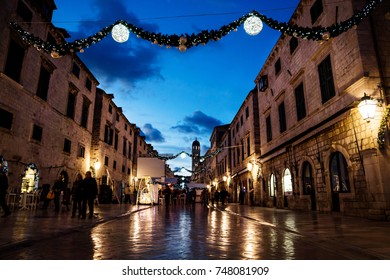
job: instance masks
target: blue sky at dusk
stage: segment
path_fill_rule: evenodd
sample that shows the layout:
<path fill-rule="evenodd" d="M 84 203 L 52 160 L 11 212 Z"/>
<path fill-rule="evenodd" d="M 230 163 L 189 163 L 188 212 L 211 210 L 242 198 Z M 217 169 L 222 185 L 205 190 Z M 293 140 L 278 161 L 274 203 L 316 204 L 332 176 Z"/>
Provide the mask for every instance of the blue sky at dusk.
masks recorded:
<path fill-rule="evenodd" d="M 184 151 L 191 153 L 191 145 L 196 137 L 201 144 L 201 155 L 205 153 L 209 145 L 209 139 L 215 126 L 230 123 L 250 90 L 255 86 L 254 81 L 264 62 L 281 33 L 270 28 L 264 24 L 263 30 L 259 35 L 251 36 L 244 31 L 243 26 L 216 42 L 210 42 L 204 46 L 195 46 L 182 53 L 175 48 L 160 47 L 135 36 L 132 32 L 128 41 L 121 44 L 117 43 L 109 36 L 78 55 L 100 82 L 100 87 L 108 93 L 113 93 L 116 105 L 123 108 L 124 113 L 130 122 L 135 123 L 144 133 L 147 141 L 161 154 L 174 154 Z M 53 22 L 57 27 L 65 28 L 71 35 L 70 41 L 87 37 L 120 19 L 125 20 L 148 31 L 165 34 L 195 34 L 203 30 L 219 29 L 253 10 L 280 21 L 288 21 L 298 4 L 298 0 L 261 1 L 225 0 L 198 1 L 194 0 L 179 1 L 175 0 L 150 0 L 146 1 L 104 0 L 56 0 L 57 9 L 54 13 Z M 191 168 L 191 160 L 178 158 L 167 162 L 172 168 L 179 167 Z"/>

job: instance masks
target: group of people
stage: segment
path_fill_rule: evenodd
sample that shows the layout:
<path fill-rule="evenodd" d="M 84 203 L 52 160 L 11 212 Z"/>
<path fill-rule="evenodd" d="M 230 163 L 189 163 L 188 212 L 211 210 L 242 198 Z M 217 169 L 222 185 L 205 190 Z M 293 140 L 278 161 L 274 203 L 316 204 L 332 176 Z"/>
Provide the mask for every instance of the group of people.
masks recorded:
<path fill-rule="evenodd" d="M 43 209 L 47 209 L 52 199 L 54 202 L 54 207 L 56 212 L 60 211 L 61 197 L 61 192 L 63 195 L 63 199 L 62 203 L 68 208 L 70 204 L 70 198 L 72 201 L 72 218 L 76 217 L 76 211 L 79 218 L 85 219 L 87 216 L 87 205 L 89 210 L 88 217 L 91 218 L 94 216 L 94 210 L 95 200 L 98 194 L 98 189 L 96 180 L 91 176 L 91 172 L 87 171 L 84 179 L 81 174 L 76 175 L 76 179 L 73 183 L 72 188 L 66 190 L 66 188 L 62 175 L 56 180 L 51 189 L 49 185 L 44 185 L 43 188 L 41 198 L 44 202 L 43 205 Z M 55 194 L 52 197 L 51 193 Z"/>

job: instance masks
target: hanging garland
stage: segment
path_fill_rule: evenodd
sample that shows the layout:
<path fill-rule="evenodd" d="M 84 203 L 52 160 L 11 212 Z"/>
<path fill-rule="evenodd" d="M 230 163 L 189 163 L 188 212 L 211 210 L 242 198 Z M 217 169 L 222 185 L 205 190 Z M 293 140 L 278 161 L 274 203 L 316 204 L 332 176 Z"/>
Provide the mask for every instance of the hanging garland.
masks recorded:
<path fill-rule="evenodd" d="M 181 152 L 171 156 L 161 156 L 155 151 L 151 151 L 147 153 L 149 154 L 149 156 L 158 158 L 158 159 L 166 161 L 175 159 L 180 156 L 183 159 L 187 157 L 193 158 L 197 157 L 184 151 Z M 213 157 L 220 153 L 223 150 L 220 148 L 216 150 L 216 151 L 204 156 L 200 156 L 199 159 L 201 162 L 208 158 Z"/>
<path fill-rule="evenodd" d="M 222 26 L 219 30 L 204 30 L 197 34 L 174 35 L 167 35 L 147 31 L 123 20 L 119 20 L 113 24 L 109 25 L 93 35 L 86 38 L 60 44 L 53 44 L 45 41 L 24 30 L 15 22 L 9 23 L 21 37 L 23 41 L 41 51 L 41 50 L 52 55 L 52 57 L 57 58 L 75 52 L 83 52 L 85 48 L 97 43 L 111 33 L 115 41 L 122 43 L 126 41 L 129 37 L 130 31 L 138 37 L 160 46 L 172 47 L 176 47 L 182 52 L 194 46 L 204 45 L 211 41 L 217 41 L 244 24 L 245 31 L 250 35 L 256 35 L 262 30 L 262 21 L 271 28 L 291 36 L 298 37 L 309 40 L 328 40 L 345 32 L 354 26 L 360 24 L 363 19 L 368 16 L 381 0 L 370 0 L 363 9 L 344 21 L 327 27 L 318 26 L 310 27 L 303 27 L 284 22 L 280 22 L 254 11 L 247 14 L 227 25 Z"/>
<path fill-rule="evenodd" d="M 377 141 L 380 149 L 383 149 L 385 145 L 385 134 L 387 130 L 387 125 L 390 115 L 390 107 L 387 107 L 383 117 L 381 121 L 380 126 L 378 132 L 378 137 Z"/>

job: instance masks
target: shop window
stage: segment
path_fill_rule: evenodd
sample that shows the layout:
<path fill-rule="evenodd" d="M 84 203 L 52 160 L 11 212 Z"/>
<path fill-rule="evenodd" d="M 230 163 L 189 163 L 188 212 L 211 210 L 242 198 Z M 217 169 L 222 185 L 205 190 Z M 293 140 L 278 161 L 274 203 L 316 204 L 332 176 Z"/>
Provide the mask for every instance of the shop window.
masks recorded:
<path fill-rule="evenodd" d="M 314 180 L 313 179 L 312 172 L 312 168 L 309 162 L 307 162 L 307 161 L 303 163 L 302 172 L 302 182 L 303 194 L 306 195 L 312 194 L 311 193 L 313 186 L 314 188 L 313 184 Z"/>
<path fill-rule="evenodd" d="M 0 108 L 0 127 L 6 129 L 11 130 L 13 121 L 13 114 L 5 110 Z"/>
<path fill-rule="evenodd" d="M 18 43 L 13 39 L 11 37 L 8 52 L 7 59 L 5 67 L 4 72 L 8 77 L 19 83 L 20 81 L 21 72 L 24 58 L 25 54 L 25 49 Z"/>
<path fill-rule="evenodd" d="M 350 185 L 348 171 L 347 167 L 347 163 L 343 155 L 339 152 L 336 152 L 332 154 L 330 162 L 330 174 L 332 191 L 341 193 L 346 192 L 350 192 Z"/>
<path fill-rule="evenodd" d="M 292 177 L 291 173 L 288 167 L 284 171 L 283 175 L 283 179 L 282 183 L 283 187 L 283 191 L 285 196 L 292 195 L 293 192 Z"/>
<path fill-rule="evenodd" d="M 279 115 L 279 125 L 280 133 L 284 133 L 282 132 L 286 131 L 286 122 L 285 105 L 283 101 L 278 107 Z"/>
<path fill-rule="evenodd" d="M 297 117 L 297 121 L 299 121 L 306 117 L 306 107 L 305 103 L 304 90 L 303 83 L 302 83 L 294 90 L 295 94 L 296 108 Z"/>
<path fill-rule="evenodd" d="M 269 196 L 271 197 L 275 197 L 276 195 L 276 178 L 274 174 L 271 174 L 269 184 Z"/>
<path fill-rule="evenodd" d="M 32 135 L 32 139 L 37 141 L 40 142 L 41 142 L 42 138 L 43 130 L 43 128 L 39 126 L 34 124 L 33 127 Z"/>
<path fill-rule="evenodd" d="M 335 90 L 333 77 L 332 70 L 330 55 L 328 55 L 318 66 L 318 72 L 319 76 L 321 93 L 322 101 L 323 104 L 335 96 Z"/>

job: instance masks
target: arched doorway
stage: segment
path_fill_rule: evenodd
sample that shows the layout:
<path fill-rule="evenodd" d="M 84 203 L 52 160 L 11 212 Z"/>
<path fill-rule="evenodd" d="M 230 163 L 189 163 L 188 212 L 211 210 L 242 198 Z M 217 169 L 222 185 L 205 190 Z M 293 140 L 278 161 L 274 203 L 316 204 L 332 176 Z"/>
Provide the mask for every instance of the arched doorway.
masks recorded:
<path fill-rule="evenodd" d="M 302 170 L 302 190 L 304 195 L 310 195 L 311 203 L 311 210 L 316 210 L 316 197 L 314 183 L 312 168 L 309 162 L 308 163 L 307 161 L 303 163 Z"/>
<path fill-rule="evenodd" d="M 23 193 L 28 192 L 26 193 L 31 193 L 37 190 L 38 189 L 39 177 L 39 171 L 37 167 L 34 163 L 30 163 L 25 166 L 25 167 L 24 171 L 22 175 L 22 181 L 21 192 Z"/>
<path fill-rule="evenodd" d="M 271 174 L 269 184 L 269 196 L 273 198 L 273 206 L 276 207 L 276 197 L 277 193 L 276 184 L 276 176 L 273 174 Z"/>
<path fill-rule="evenodd" d="M 286 168 L 283 173 L 282 183 L 284 203 L 284 207 L 288 207 L 288 197 L 292 195 L 293 194 L 292 177 L 291 173 L 289 169 L 290 168 Z"/>
<path fill-rule="evenodd" d="M 339 152 L 335 152 L 331 155 L 330 162 L 330 179 L 331 183 L 332 201 L 332 211 L 336 212 L 340 212 L 340 202 L 339 193 L 346 193 L 350 192 L 350 187 L 349 176 L 347 167 L 347 163 L 343 155 Z"/>

